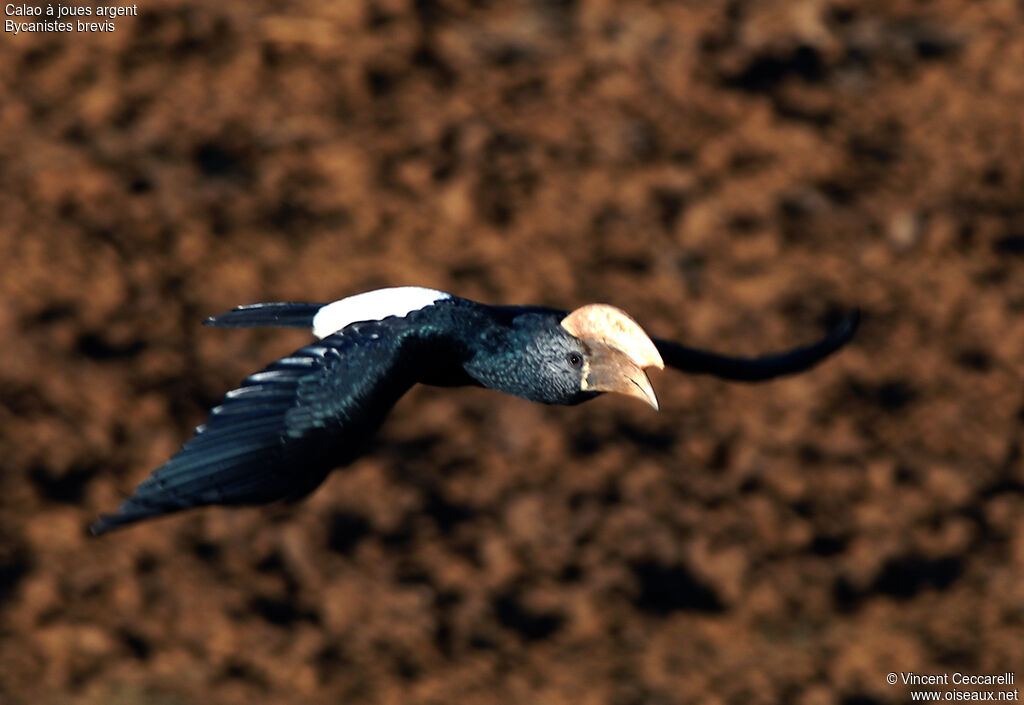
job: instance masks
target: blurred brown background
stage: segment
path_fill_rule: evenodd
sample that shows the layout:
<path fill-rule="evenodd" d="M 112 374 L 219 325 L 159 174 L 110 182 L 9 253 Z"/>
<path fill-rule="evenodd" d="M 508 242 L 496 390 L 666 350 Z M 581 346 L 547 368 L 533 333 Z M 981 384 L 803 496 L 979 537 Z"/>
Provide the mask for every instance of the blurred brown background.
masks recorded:
<path fill-rule="evenodd" d="M 1008 0 L 679 2 L 400 0 L 274 3 L 146 1 L 111 34 L 0 35 L 0 702 L 17 704 L 454 703 L 775 703 L 865 705 L 908 701 L 908 688 L 884 683 L 887 672 L 1024 672 L 1024 389 L 1024 4 Z M 866 321 L 853 346 L 809 374 L 754 387 L 666 373 L 655 376 L 662 413 L 626 399 L 605 398 L 578 408 L 547 408 L 480 390 L 417 389 L 399 404 L 371 452 L 298 507 L 200 511 L 93 540 L 84 529 L 178 447 L 211 404 L 245 375 L 308 340 L 304 332 L 206 330 L 201 318 L 255 300 L 331 300 L 369 288 L 405 284 L 435 287 L 491 303 L 619 304 L 654 334 L 734 353 L 766 352 L 813 339 L 844 310 L 859 304 Z"/>

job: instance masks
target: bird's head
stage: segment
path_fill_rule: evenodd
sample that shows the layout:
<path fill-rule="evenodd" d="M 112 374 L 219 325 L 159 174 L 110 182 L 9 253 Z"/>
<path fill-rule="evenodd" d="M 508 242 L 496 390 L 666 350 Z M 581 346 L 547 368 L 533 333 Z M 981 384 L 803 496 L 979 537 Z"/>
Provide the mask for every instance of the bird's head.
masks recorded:
<path fill-rule="evenodd" d="M 639 324 L 621 309 L 605 304 L 590 304 L 574 310 L 560 322 L 560 327 L 569 333 L 582 350 L 578 357 L 570 355 L 568 362 L 578 370 L 579 391 L 585 393 L 616 392 L 641 399 L 657 410 L 658 402 L 650 382 L 644 370 L 649 367 L 664 369 L 664 364 L 657 348 Z"/>
<path fill-rule="evenodd" d="M 664 368 L 657 348 L 640 326 L 627 313 L 606 304 L 591 304 L 580 308 L 563 317 L 553 317 L 547 313 L 532 312 L 518 315 L 510 328 L 500 332 L 484 347 L 485 353 L 476 357 L 467 367 L 470 374 L 487 387 L 535 401 L 552 404 L 577 404 L 604 392 L 616 392 L 641 399 L 656 409 L 659 403 L 644 369 L 648 367 Z M 491 332 L 482 332 L 483 337 L 491 337 Z"/>

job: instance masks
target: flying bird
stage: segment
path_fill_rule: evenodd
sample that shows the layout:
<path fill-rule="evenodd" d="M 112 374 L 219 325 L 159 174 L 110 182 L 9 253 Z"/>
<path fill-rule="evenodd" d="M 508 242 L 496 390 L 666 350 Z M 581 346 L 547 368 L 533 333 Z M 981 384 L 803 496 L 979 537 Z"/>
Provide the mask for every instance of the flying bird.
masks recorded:
<path fill-rule="evenodd" d="M 855 310 L 817 342 L 776 354 L 750 358 L 729 357 L 650 337 L 626 312 L 606 304 L 589 304 L 570 312 L 538 306 L 490 306 L 429 288 L 395 287 L 362 293 L 331 303 L 263 303 L 244 306 L 206 320 L 205 325 L 224 327 L 309 327 L 317 340 L 245 379 L 239 388 L 229 391 L 179 451 L 141 483 L 115 514 L 104 515 L 90 528 L 95 535 L 146 519 L 205 505 L 251 505 L 302 497 L 315 489 L 332 469 L 356 460 L 397 400 L 416 383 L 448 387 L 473 385 L 548 404 L 576 405 L 609 391 L 635 397 L 658 410 L 658 401 L 644 369 L 668 367 L 740 381 L 759 381 L 808 369 L 842 347 L 854 335 L 860 317 Z"/>

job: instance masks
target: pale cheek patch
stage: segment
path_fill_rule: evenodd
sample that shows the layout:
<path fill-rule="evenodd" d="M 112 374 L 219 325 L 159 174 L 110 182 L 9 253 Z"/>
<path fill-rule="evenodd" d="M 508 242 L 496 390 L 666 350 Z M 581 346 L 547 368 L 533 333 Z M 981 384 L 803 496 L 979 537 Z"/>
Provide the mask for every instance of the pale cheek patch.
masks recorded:
<path fill-rule="evenodd" d="M 379 320 L 391 316 L 402 317 L 413 311 L 419 310 L 442 300 L 451 298 L 450 294 L 436 290 L 417 287 L 395 287 L 371 291 L 345 298 L 327 305 L 320 309 L 313 319 L 313 333 L 318 338 L 323 338 L 353 323 L 361 321 Z"/>
<path fill-rule="evenodd" d="M 590 362 L 585 356 L 584 358 L 583 366 L 581 370 L 582 375 L 581 382 L 581 391 L 589 391 L 589 385 L 588 378 L 590 374 Z"/>

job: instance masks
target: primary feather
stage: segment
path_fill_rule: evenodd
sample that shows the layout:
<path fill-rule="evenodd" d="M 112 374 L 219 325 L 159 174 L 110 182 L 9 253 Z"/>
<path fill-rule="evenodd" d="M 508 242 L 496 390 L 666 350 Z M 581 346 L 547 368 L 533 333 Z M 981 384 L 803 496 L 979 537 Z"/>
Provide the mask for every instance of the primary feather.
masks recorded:
<path fill-rule="evenodd" d="M 204 504 L 255 504 L 300 497 L 317 487 L 334 465 L 355 458 L 396 400 L 416 381 L 413 369 L 397 363 L 419 340 L 410 332 L 415 324 L 400 317 L 352 325 L 312 346 L 308 346 L 248 377 L 238 389 L 229 391 L 183 448 L 137 487 L 135 494 L 123 503 L 116 514 L 104 516 L 92 527 L 93 533 L 103 533 L 118 526 Z"/>

